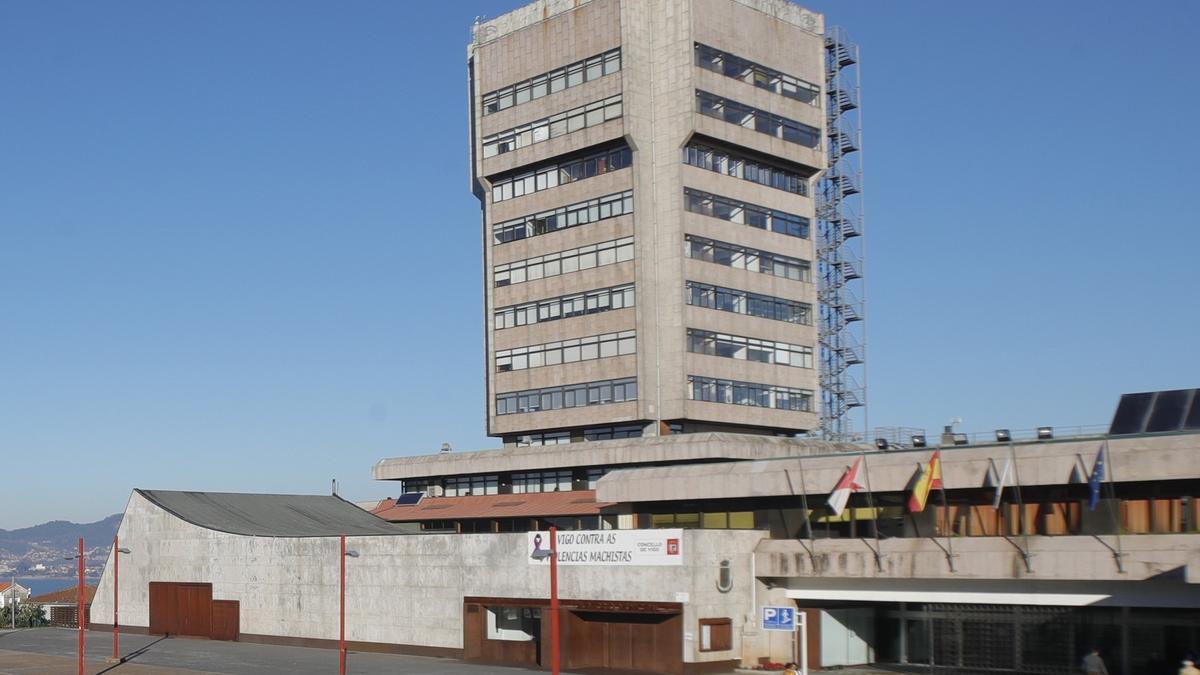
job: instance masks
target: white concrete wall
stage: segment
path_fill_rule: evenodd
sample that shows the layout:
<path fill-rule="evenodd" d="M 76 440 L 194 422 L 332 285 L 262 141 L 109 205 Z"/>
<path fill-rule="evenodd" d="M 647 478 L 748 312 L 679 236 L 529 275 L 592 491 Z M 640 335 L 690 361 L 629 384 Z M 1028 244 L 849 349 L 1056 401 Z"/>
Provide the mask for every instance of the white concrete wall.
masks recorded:
<path fill-rule="evenodd" d="M 122 544 L 133 551 L 121 559 L 120 600 L 122 626 L 149 626 L 149 581 L 212 582 L 214 599 L 239 600 L 242 633 L 325 639 L 338 638 L 338 538 L 254 538 L 213 531 L 184 522 L 135 493 L 130 499 L 118 533 Z M 526 534 L 348 537 L 348 547 L 358 551 L 361 557 L 347 559 L 347 640 L 461 649 L 463 596 L 548 598 L 549 580 L 546 570 L 529 564 Z M 667 567 L 560 567 L 560 597 L 570 599 L 678 602 L 684 598 L 685 661 L 727 660 L 740 655 L 739 634 L 751 612 L 751 559 L 762 534 L 755 531 L 686 531 L 683 537 L 684 565 Z M 698 618 L 729 617 L 734 621 L 734 649 L 729 652 L 698 652 Z M 92 611 L 94 617 L 111 617 L 113 584 L 110 559 L 101 578 Z M 732 591 L 723 594 L 716 589 L 718 563 L 729 558 L 734 571 Z"/>

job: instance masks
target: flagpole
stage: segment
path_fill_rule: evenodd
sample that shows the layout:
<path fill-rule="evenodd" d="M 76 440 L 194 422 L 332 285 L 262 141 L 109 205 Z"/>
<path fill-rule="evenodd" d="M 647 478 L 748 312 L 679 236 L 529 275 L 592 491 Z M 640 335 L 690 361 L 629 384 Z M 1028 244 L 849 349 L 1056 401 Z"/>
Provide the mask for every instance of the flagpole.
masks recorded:
<path fill-rule="evenodd" d="M 1024 544 L 1024 548 L 1017 547 L 1021 550 L 1023 561 L 1026 567 L 1027 572 L 1032 572 L 1031 555 L 1029 548 L 1028 534 L 1025 522 L 1025 511 L 1021 493 L 1021 483 L 1019 475 L 1019 465 L 1015 453 L 1015 444 L 1010 441 L 1009 444 L 1010 456 L 1012 460 L 1014 485 L 1017 498 L 1019 511 L 1018 516 L 1018 523 Z"/>
<path fill-rule="evenodd" d="M 812 513 L 808 506 L 807 499 L 807 492 L 805 474 L 803 467 L 802 459 L 797 457 L 800 473 L 802 506 L 805 512 L 805 526 L 810 542 L 810 555 L 815 559 L 815 538 L 813 532 L 811 519 Z"/>
<path fill-rule="evenodd" d="M 869 472 L 869 465 L 866 459 L 865 451 L 861 454 L 865 475 L 868 503 L 869 508 L 874 517 L 872 523 L 875 545 L 873 552 L 878 572 L 883 570 L 879 540 L 878 529 L 879 514 L 875 509 L 873 502 L 873 496 Z M 852 518 L 854 513 L 852 509 Z"/>
<path fill-rule="evenodd" d="M 813 548 L 815 541 L 812 534 L 811 521 L 811 515 L 809 511 L 807 502 L 803 468 L 801 459 L 797 457 L 801 478 L 801 497 L 804 522 L 809 541 L 808 544 L 801 543 L 810 557 L 810 561 L 814 566 L 815 572 L 815 554 Z M 785 469 L 785 475 L 788 482 L 789 492 L 795 493 L 791 480 L 790 471 Z"/>
<path fill-rule="evenodd" d="M 1106 471 L 1109 479 L 1109 490 L 1110 498 L 1108 506 L 1113 521 L 1116 545 L 1116 550 L 1114 555 L 1119 573 L 1124 574 L 1125 570 L 1123 560 L 1123 553 L 1120 532 L 1121 526 L 1114 503 L 1116 502 L 1115 487 L 1115 471 L 1111 459 L 1107 434 L 1103 441 L 1103 451 Z"/>
<path fill-rule="evenodd" d="M 947 515 L 949 521 L 949 510 L 945 487 L 945 475 L 944 464 L 940 454 L 940 449 L 939 447 L 938 457 L 939 492 L 942 500 L 943 508 Z M 953 552 L 953 547 L 952 540 L 950 536 L 950 528 L 948 527 L 945 532 L 945 536 L 947 544 L 947 562 L 952 573 L 956 573 L 955 562 L 956 555 Z"/>

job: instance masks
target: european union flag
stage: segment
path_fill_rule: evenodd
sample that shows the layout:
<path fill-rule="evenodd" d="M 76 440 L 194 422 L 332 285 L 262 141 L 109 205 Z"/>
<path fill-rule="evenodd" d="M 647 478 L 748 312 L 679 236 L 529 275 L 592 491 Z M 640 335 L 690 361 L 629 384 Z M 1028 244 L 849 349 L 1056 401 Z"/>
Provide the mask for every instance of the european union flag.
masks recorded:
<path fill-rule="evenodd" d="M 1101 485 L 1105 478 L 1104 450 L 1102 446 L 1098 452 L 1088 484 L 1090 492 L 1089 508 L 1090 512 L 1095 510 L 1100 500 Z"/>

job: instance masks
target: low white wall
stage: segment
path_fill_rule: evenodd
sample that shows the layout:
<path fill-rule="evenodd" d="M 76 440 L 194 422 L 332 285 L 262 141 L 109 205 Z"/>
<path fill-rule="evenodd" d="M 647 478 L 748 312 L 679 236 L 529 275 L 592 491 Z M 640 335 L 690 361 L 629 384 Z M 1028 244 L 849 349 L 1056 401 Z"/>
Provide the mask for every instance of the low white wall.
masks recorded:
<path fill-rule="evenodd" d="M 239 600 L 242 633 L 325 639 L 338 638 L 338 575 L 339 543 L 336 537 L 278 538 L 231 535 L 191 525 L 133 493 L 119 529 L 121 545 L 132 550 L 120 560 L 121 625 L 148 627 L 149 581 L 212 582 L 214 599 Z M 347 640 L 462 649 L 462 597 L 549 597 L 548 570 L 528 564 L 527 537 L 523 534 L 431 535 L 348 537 L 347 546 L 361 555 L 347 560 Z M 661 567 L 559 566 L 559 596 L 566 599 L 684 602 L 685 662 L 728 660 L 741 655 L 739 637 L 751 610 L 751 560 L 762 533 L 754 531 L 698 530 L 684 532 L 684 565 Z M 698 652 L 698 618 L 728 617 L 734 620 L 734 649 L 728 652 Z M 92 617 L 111 617 L 112 608 L 111 553 L 92 606 Z M 733 566 L 733 588 L 727 594 L 717 590 L 718 564 L 728 558 Z"/>

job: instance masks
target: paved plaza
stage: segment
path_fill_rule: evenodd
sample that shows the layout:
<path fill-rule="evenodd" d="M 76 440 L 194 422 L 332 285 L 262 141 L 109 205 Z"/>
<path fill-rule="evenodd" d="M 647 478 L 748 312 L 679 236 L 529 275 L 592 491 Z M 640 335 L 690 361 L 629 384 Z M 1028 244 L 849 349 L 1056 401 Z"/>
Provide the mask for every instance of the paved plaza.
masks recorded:
<path fill-rule="evenodd" d="M 87 635 L 87 672 L 91 675 L 190 675 L 198 673 L 220 673 L 232 675 L 296 675 L 337 673 L 337 650 L 122 634 L 120 640 L 121 651 L 127 660 L 120 664 L 108 664 L 104 659 L 112 654 L 112 633 L 90 630 Z M 76 630 L 56 628 L 40 628 L 0 632 L 0 675 L 70 675 L 76 672 Z M 347 661 L 348 673 L 363 674 L 416 675 L 474 675 L 531 673 L 523 669 L 469 664 L 449 659 L 370 653 L 351 652 Z"/>

